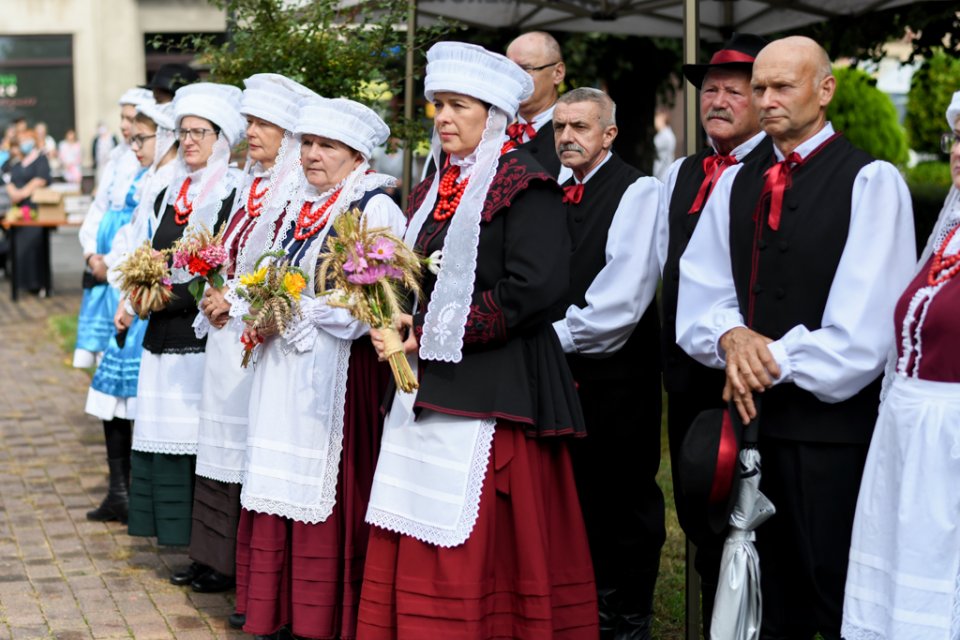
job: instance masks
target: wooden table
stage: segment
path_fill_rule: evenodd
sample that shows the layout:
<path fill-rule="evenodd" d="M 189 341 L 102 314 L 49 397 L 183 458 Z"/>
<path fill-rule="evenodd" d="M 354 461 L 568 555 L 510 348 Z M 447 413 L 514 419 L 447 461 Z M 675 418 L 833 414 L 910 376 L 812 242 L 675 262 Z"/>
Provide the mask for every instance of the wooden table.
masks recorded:
<path fill-rule="evenodd" d="M 43 252 L 43 276 L 44 288 L 48 296 L 53 294 L 53 285 L 50 250 L 50 231 L 60 227 L 79 226 L 75 224 L 69 224 L 64 220 L 55 221 L 43 220 L 22 220 L 10 221 L 4 218 L 0 223 L 2 227 L 8 231 L 10 242 L 8 261 L 9 269 L 8 273 L 11 283 L 11 299 L 17 302 L 19 291 L 16 270 L 16 241 L 18 230 L 26 228 L 41 228 L 43 232 L 42 248 Z"/>

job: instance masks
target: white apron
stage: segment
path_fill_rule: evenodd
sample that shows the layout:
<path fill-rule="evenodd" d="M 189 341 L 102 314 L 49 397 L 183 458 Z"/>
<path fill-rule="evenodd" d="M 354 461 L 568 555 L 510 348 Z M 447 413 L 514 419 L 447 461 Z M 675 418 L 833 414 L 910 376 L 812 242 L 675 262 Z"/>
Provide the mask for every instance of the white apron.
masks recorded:
<path fill-rule="evenodd" d="M 196 455 L 197 445 L 200 399 L 205 353 L 176 354 L 172 353 L 155 354 L 145 350 L 142 355 L 138 383 L 137 412 L 132 444 L 132 449 L 140 452 L 187 455 Z"/>

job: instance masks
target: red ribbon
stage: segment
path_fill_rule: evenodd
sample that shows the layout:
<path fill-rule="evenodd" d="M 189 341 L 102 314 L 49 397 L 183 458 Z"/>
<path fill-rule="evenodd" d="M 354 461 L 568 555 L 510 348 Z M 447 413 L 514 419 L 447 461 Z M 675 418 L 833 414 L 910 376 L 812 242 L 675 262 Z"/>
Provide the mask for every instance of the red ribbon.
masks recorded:
<path fill-rule="evenodd" d="M 562 203 L 567 204 L 579 204 L 582 199 L 584 188 L 583 183 L 581 183 L 563 187 L 563 194 Z"/>
<path fill-rule="evenodd" d="M 780 224 L 785 190 L 790 187 L 792 181 L 791 176 L 793 170 L 805 161 L 795 150 L 783 160 L 775 164 L 764 173 L 765 181 L 761 196 L 761 200 L 766 194 L 770 193 L 770 208 L 768 218 L 768 225 L 772 230 L 777 231 Z"/>
<path fill-rule="evenodd" d="M 748 54 L 733 50 L 720 50 L 713 55 L 710 62 L 710 65 L 736 63 L 746 63 L 750 64 L 754 62 L 755 58 Z"/>
<path fill-rule="evenodd" d="M 693 204 L 687 214 L 694 214 L 700 212 L 703 208 L 708 197 L 708 189 L 716 183 L 722 173 L 729 167 L 737 163 L 736 156 L 715 154 L 705 158 L 703 162 L 703 168 L 705 173 L 705 177 L 699 189 Z"/>
<path fill-rule="evenodd" d="M 524 143 L 523 137 L 525 133 L 529 141 L 536 137 L 538 131 L 529 123 L 522 123 L 518 121 L 512 124 L 507 127 L 507 136 L 518 145 Z"/>
<path fill-rule="evenodd" d="M 709 497 L 709 503 L 714 504 L 726 501 L 731 490 L 733 481 L 738 453 L 737 443 L 729 411 L 724 409 L 716 465 Z"/>

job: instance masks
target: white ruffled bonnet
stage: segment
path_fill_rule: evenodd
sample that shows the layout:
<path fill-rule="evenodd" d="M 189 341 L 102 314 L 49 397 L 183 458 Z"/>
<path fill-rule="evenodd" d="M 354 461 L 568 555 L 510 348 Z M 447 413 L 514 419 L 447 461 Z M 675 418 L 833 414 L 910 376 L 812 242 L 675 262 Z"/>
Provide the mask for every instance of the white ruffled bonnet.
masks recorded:
<path fill-rule="evenodd" d="M 204 82 L 184 86 L 178 90 L 174 97 L 175 127 L 179 128 L 183 118 L 187 116 L 202 117 L 219 126 L 230 145 L 234 145 L 243 139 L 247 123 L 239 110 L 242 93 L 240 89 L 232 85 Z"/>
<path fill-rule="evenodd" d="M 243 115 L 254 116 L 292 132 L 296 124 L 299 111 L 299 104 L 304 98 L 317 95 L 314 92 L 299 83 L 279 74 L 271 73 L 262 73 L 253 75 L 245 79 L 239 111 Z"/>
<path fill-rule="evenodd" d="M 299 137 L 305 134 L 324 137 L 336 140 L 359 152 L 368 160 L 375 148 L 386 142 L 390 134 L 389 128 L 379 115 L 368 107 L 352 100 L 341 98 L 330 99 L 317 96 L 305 99 L 301 102 L 298 120 L 293 132 Z"/>
<path fill-rule="evenodd" d="M 435 92 L 450 92 L 464 94 L 498 107 L 511 117 L 515 116 L 521 102 L 532 95 L 533 83 L 529 74 L 518 65 L 501 54 L 495 53 L 476 45 L 459 42 L 438 42 L 428 50 L 425 84 L 425 97 L 432 102 Z"/>

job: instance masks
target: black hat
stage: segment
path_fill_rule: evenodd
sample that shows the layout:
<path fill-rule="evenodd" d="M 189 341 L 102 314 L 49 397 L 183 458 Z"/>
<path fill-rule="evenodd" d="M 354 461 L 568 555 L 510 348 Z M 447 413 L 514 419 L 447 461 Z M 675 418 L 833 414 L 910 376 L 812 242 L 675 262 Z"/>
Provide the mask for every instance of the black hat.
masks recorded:
<path fill-rule="evenodd" d="M 734 69 L 741 68 L 749 72 L 756 57 L 768 42 L 765 38 L 750 34 L 735 33 L 713 56 L 709 64 L 686 64 L 681 67 L 684 75 L 693 85 L 699 89 L 708 71 L 714 68 L 727 68 Z"/>
<path fill-rule="evenodd" d="M 196 82 L 199 78 L 198 73 L 186 64 L 178 63 L 169 63 L 161 66 L 156 72 L 149 83 L 142 88 L 157 89 L 169 92 L 175 94 L 177 90 L 183 86 Z"/>
<path fill-rule="evenodd" d="M 680 453 L 678 475 L 683 496 L 697 515 L 693 520 L 702 521 L 701 514 L 705 515 L 707 525 L 713 533 L 720 534 L 726 529 L 740 483 L 739 456 L 743 434 L 743 427 L 736 410 L 718 409 L 703 410 L 694 420 L 683 441 Z"/>

